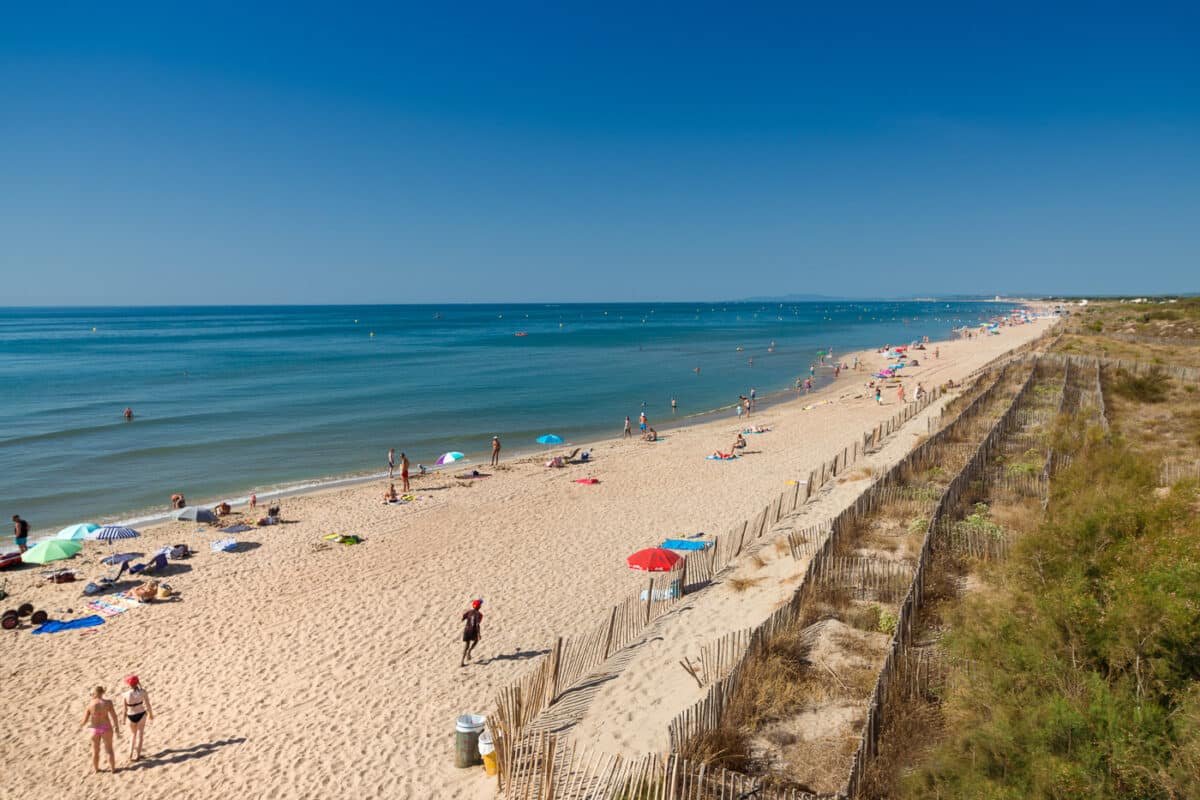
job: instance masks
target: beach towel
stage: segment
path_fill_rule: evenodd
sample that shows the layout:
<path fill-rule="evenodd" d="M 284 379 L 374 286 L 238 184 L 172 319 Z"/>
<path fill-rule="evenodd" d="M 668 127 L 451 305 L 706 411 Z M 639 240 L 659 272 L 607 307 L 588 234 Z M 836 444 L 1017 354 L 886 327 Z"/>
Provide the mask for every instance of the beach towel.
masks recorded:
<path fill-rule="evenodd" d="M 712 541 L 697 540 L 667 539 L 662 543 L 661 547 L 666 549 L 686 551 L 699 551 L 704 550 L 712 545 Z"/>
<path fill-rule="evenodd" d="M 237 542 L 233 537 L 228 538 L 212 542 L 210 545 L 212 552 L 232 552 L 237 546 Z"/>
<path fill-rule="evenodd" d="M 329 534 L 322 537 L 324 540 L 347 545 L 352 545 L 360 543 L 365 540 L 356 535 L 344 535 L 334 533 L 336 534 Z"/>
<path fill-rule="evenodd" d="M 707 460 L 720 461 L 727 461 L 736 459 L 741 456 L 735 455 L 725 455 L 720 457 L 713 455 L 709 455 L 705 457 Z"/>
<path fill-rule="evenodd" d="M 219 532 L 230 533 L 238 533 L 252 530 L 251 526 L 239 523 L 231 526 L 219 529 Z"/>
<path fill-rule="evenodd" d="M 61 621 L 51 620 L 44 623 L 32 631 L 33 634 L 53 633 L 72 630 L 100 625 L 104 623 L 104 619 L 100 616 L 96 615 L 93 615 L 69 621 Z"/>
<path fill-rule="evenodd" d="M 599 479 L 591 478 L 582 478 L 574 480 L 577 483 L 587 485 L 595 485 L 599 483 Z"/>
<path fill-rule="evenodd" d="M 145 604 L 126 592 L 109 595 L 90 601 L 85 604 L 88 609 L 104 617 L 109 617 L 124 613 L 134 608 Z"/>

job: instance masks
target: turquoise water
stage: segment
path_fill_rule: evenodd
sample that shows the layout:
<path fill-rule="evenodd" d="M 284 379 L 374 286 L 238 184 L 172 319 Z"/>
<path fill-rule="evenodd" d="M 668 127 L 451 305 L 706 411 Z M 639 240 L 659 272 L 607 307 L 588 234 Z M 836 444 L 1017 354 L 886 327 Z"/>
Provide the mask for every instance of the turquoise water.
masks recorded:
<path fill-rule="evenodd" d="M 992 303 L 884 303 L 519 305 L 311 307 L 0 309 L 0 380 L 7 390 L 0 411 L 0 514 L 20 513 L 40 533 L 74 521 L 110 518 L 163 507 L 177 490 L 197 501 L 384 469 L 388 447 L 406 451 L 413 462 L 430 464 L 445 450 L 460 450 L 485 459 L 492 434 L 501 434 L 507 453 L 536 447 L 534 437 L 550 431 L 576 442 L 620 433 L 626 414 L 636 419 L 643 402 L 652 424 L 671 417 L 670 398 L 677 397 L 680 417 L 727 406 L 755 386 L 760 396 L 786 388 L 808 369 L 818 349 L 848 350 L 948 336 L 952 327 L 988 318 L 1002 310 Z M 127 405 L 137 414 L 131 423 L 121 417 Z"/>

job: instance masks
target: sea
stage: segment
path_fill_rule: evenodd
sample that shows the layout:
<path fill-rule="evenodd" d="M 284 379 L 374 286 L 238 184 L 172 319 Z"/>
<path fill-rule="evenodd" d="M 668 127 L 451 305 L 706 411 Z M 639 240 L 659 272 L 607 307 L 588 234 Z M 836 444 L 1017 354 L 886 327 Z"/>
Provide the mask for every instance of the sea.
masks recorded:
<path fill-rule="evenodd" d="M 505 456 L 546 449 L 534 440 L 547 432 L 576 443 L 620 435 L 626 415 L 636 420 L 643 409 L 657 429 L 730 411 L 740 395 L 777 396 L 807 374 L 819 351 L 846 351 L 951 337 L 953 328 L 977 323 L 1009 310 L 994 303 L 914 301 L 910 302 L 769 302 L 529 305 L 408 305 L 268 307 L 0 308 L 0 514 L 21 514 L 40 536 L 74 522 L 144 521 L 164 512 L 176 491 L 198 504 L 303 489 L 385 473 L 388 447 L 407 453 L 413 464 L 431 465 L 446 451 L 464 452 L 466 468 L 487 463 L 492 435 L 501 436 Z"/>

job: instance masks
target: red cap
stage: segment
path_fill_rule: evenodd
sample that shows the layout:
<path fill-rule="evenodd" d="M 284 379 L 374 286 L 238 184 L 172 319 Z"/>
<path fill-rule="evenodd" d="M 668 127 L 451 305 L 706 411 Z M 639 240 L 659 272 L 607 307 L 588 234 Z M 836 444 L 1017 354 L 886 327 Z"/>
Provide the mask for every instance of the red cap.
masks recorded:
<path fill-rule="evenodd" d="M 129 675 L 125 680 L 126 684 L 131 687 L 135 687 L 138 685 L 139 681 L 138 677 L 135 675 Z"/>
<path fill-rule="evenodd" d="M 473 600 L 471 604 L 473 608 L 477 609 L 481 606 L 483 601 L 480 599 L 475 599 L 477 600 Z"/>

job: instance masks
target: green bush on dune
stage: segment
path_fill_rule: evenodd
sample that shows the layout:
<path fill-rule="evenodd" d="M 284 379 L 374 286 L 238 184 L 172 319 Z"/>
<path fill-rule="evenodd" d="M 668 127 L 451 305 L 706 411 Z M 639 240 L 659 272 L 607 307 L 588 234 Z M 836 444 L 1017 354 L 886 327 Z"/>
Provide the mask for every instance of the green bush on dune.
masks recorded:
<path fill-rule="evenodd" d="M 1050 514 L 1038 530 L 1023 536 L 997 581 L 1006 591 L 973 597 L 957 611 L 945 641 L 950 652 L 971 662 L 970 678 L 951 692 L 944 709 L 948 735 L 904 781 L 908 797 L 1065 798 L 1199 798 L 1200 786 L 1200 525 L 1197 521 L 1196 486 L 1179 486 L 1166 498 L 1155 496 L 1154 464 L 1117 443 L 1091 443 L 1054 482 Z"/>

